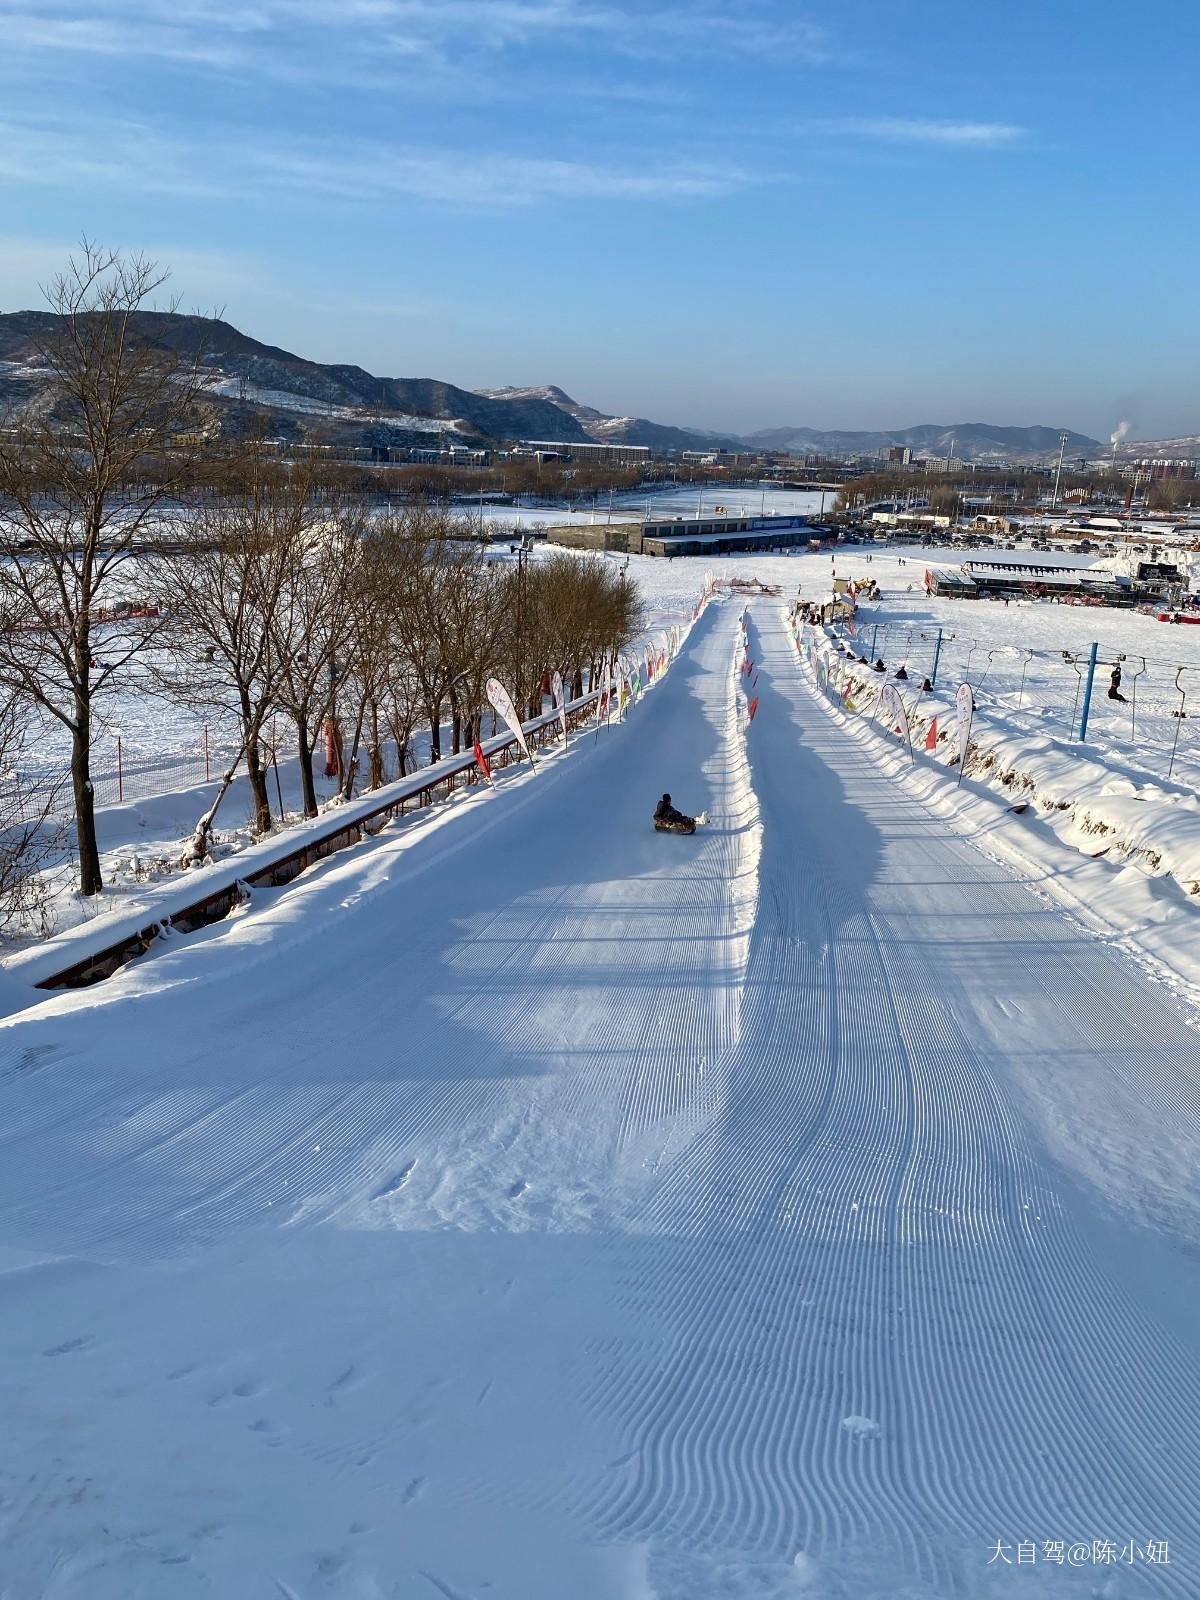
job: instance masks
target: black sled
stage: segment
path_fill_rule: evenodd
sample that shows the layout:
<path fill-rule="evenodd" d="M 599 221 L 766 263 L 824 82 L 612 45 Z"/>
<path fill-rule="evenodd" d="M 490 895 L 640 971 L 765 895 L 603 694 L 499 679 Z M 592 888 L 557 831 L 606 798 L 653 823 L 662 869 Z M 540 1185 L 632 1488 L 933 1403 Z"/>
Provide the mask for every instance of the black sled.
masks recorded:
<path fill-rule="evenodd" d="M 654 819 L 654 826 L 656 831 L 674 832 L 684 834 L 693 834 L 696 830 L 696 818 L 685 818 L 681 820 Z"/>

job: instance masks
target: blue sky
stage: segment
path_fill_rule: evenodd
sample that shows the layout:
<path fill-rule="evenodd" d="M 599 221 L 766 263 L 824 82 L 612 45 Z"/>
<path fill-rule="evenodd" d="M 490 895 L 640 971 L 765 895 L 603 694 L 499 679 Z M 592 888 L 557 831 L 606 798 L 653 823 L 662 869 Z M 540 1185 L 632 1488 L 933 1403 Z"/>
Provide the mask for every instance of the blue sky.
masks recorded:
<path fill-rule="evenodd" d="M 0 0 L 0 307 L 30 306 L 80 234 L 160 258 L 188 307 L 217 308 L 251 334 L 321 360 L 353 361 L 386 375 L 436 376 L 470 387 L 553 381 L 604 410 L 740 431 L 769 426 L 872 427 L 969 420 L 1067 425 L 1104 438 L 1124 418 L 1138 437 L 1200 432 L 1197 383 L 1196 6 L 1183 1 L 1120 8 L 1106 0 L 829 0 L 809 6 L 774 0 L 245 0 Z"/>

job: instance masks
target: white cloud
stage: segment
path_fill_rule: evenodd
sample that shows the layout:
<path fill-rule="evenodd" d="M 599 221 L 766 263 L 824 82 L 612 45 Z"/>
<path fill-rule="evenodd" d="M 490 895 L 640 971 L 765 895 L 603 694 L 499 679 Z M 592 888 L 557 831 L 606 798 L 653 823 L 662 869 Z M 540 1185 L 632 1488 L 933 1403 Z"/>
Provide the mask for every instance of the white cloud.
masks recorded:
<path fill-rule="evenodd" d="M 820 124 L 822 130 L 888 143 L 937 145 L 970 148 L 994 148 L 1016 144 L 1026 137 L 1027 130 L 1017 125 L 1003 123 L 892 117 L 834 119 Z"/>
<path fill-rule="evenodd" d="M 0 177 L 40 187 L 95 185 L 184 196 L 257 199 L 267 194 L 319 194 L 351 200 L 377 200 L 406 197 L 461 207 L 514 207 L 556 200 L 688 201 L 724 195 L 762 180 L 732 163 L 679 158 L 654 164 L 544 159 L 486 151 L 453 152 L 410 144 L 341 140 L 320 141 L 247 139 L 229 131 L 187 140 L 162 136 L 152 125 L 126 120 L 99 121 L 11 117 L 0 121 Z"/>
<path fill-rule="evenodd" d="M 246 7 L 227 0 L 183 0 L 167 9 L 157 0 L 0 0 L 0 28 L 10 58 L 75 53 L 162 59 L 217 69 L 341 80 L 351 63 L 372 62 L 378 70 L 381 54 L 423 59 L 452 72 L 463 60 L 546 43 L 577 54 L 602 46 L 625 55 L 655 57 L 741 55 L 825 59 L 829 46 L 821 28 L 795 17 L 784 0 L 759 0 L 734 17 L 716 0 L 670 5 L 621 4 L 613 0 L 260 0 Z"/>

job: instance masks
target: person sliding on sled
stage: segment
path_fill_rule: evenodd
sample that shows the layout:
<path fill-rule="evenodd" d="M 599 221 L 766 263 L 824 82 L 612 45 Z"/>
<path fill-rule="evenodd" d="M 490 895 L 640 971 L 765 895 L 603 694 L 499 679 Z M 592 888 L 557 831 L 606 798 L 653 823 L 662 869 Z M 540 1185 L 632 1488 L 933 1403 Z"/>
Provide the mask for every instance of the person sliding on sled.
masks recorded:
<path fill-rule="evenodd" d="M 655 810 L 653 819 L 656 829 L 660 831 L 672 831 L 691 832 L 695 829 L 697 820 L 678 811 L 671 803 L 670 793 L 664 793 Z"/>

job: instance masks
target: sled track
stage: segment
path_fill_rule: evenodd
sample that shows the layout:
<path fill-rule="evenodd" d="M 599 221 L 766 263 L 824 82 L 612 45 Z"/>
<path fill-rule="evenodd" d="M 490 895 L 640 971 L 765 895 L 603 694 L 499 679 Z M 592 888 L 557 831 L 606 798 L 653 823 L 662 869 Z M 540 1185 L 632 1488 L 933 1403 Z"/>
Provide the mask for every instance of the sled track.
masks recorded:
<path fill-rule="evenodd" d="M 288 1274 L 228 1293 L 229 1345 L 247 1365 L 298 1262 L 347 1263 L 340 1287 L 297 1291 L 296 1371 L 236 1436 L 271 1448 L 272 1471 L 294 1457 L 312 1494 L 302 1519 L 361 1523 L 385 1499 L 396 1543 L 335 1567 L 348 1584 L 407 1572 L 412 1592 L 482 1593 L 481 1583 L 404 1542 L 445 1513 L 456 1532 L 495 1515 L 546 1518 L 580 1543 L 788 1564 L 799 1551 L 836 1574 L 861 1567 L 936 1598 L 982 1594 L 995 1541 L 1171 1540 L 1171 1564 L 1129 1571 L 1129 1593 L 1190 1597 L 1200 1556 L 1200 1378 L 1195 1333 L 1171 1296 L 1195 1285 L 1196 1180 L 1179 1156 L 1199 1109 L 1196 1036 L 1176 1002 L 906 797 L 819 699 L 770 599 L 750 612 L 760 711 L 747 733 L 734 606 L 715 607 L 627 727 L 536 776 L 481 838 L 462 844 L 450 879 L 386 859 L 332 873 L 333 935 L 310 923 L 256 943 L 254 912 L 103 992 L 60 998 L 0 1029 L 0 1245 L 200 1283 L 211 1253 L 287 1252 Z M 188 1411 L 186 1362 L 172 1357 L 175 1432 L 225 1416 L 259 1381 L 208 1380 Z M 655 835 L 648 812 L 664 786 L 711 819 L 693 838 Z M 60 1495 L 43 1498 L 46 1550 L 88 1543 Z M 35 1467 L 63 1449 L 55 1407 L 24 1450 Z M 23 1417 L 41 1381 L 20 1348 L 8 1358 Z M 256 1466 L 243 1489 L 253 1509 L 274 1480 Z M 203 1451 L 180 1493 L 211 1493 Z M 220 979 L 227 951 L 246 954 L 244 982 Z M 121 1380 L 99 1374 L 88 1393 L 120 1396 Z M 709 1600 L 687 1587 L 648 1591 L 665 1600 Z M 423 1350 L 421 1319 L 441 1330 Z M 1179 1283 L 1155 1284 L 1160 1259 Z"/>

